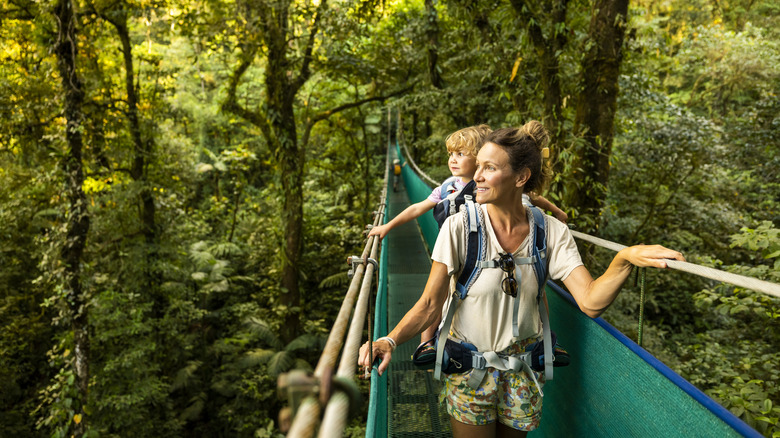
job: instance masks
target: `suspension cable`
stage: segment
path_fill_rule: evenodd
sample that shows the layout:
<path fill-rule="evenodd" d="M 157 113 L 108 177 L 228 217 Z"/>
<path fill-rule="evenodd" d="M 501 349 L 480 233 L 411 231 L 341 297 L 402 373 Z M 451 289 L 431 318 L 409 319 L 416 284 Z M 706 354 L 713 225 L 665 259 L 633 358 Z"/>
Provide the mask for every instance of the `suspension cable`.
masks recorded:
<path fill-rule="evenodd" d="M 401 143 L 404 150 L 405 155 L 407 160 L 416 173 L 435 186 L 439 186 L 442 184 L 437 182 L 420 169 L 415 162 L 411 156 L 407 148 L 405 140 L 399 143 Z"/>
<path fill-rule="evenodd" d="M 689 273 L 713 280 L 727 283 L 767 294 L 776 297 L 780 297 L 780 285 L 770 282 L 754 278 L 731 273 L 704 266 L 691 263 L 674 260 L 666 260 L 667 266 L 673 269 Z M 603 239 L 575 231 L 570 232 L 576 237 L 602 247 L 615 251 L 619 251 L 627 247 L 626 246 Z"/>

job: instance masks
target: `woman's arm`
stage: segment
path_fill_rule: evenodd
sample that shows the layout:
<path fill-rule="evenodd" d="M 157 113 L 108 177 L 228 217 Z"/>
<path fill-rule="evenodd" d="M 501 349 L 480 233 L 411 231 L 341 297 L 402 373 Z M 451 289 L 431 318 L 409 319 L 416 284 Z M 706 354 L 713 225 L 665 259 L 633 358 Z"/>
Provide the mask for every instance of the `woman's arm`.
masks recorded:
<path fill-rule="evenodd" d="M 436 203 L 427 199 L 426 199 L 408 207 L 386 224 L 373 227 L 370 231 L 368 235 L 369 236 L 379 235 L 380 239 L 384 237 L 388 232 L 394 228 L 417 218 L 434 207 Z"/>
<path fill-rule="evenodd" d="M 441 310 L 449 290 L 449 278 L 447 266 L 439 262 L 433 261 L 429 277 L 422 295 L 418 301 L 406 314 L 396 326 L 388 335 L 398 346 L 417 335 L 440 317 Z M 359 365 L 366 366 L 371 366 L 373 359 L 378 357 L 383 359 L 377 370 L 380 376 L 388 366 L 394 349 L 388 341 L 378 341 L 373 343 L 373 358 L 369 359 L 368 342 L 361 347 L 358 360 Z"/>
<path fill-rule="evenodd" d="M 659 245 L 637 245 L 620 250 L 617 254 L 604 274 L 595 280 L 591 276 L 584 266 L 576 267 L 563 282 L 567 288 L 572 294 L 582 311 L 590 317 L 595 318 L 601 315 L 616 298 L 624 282 L 631 272 L 632 266 L 666 268 L 667 266 L 665 259 L 685 260 L 681 253 L 671 250 Z"/>

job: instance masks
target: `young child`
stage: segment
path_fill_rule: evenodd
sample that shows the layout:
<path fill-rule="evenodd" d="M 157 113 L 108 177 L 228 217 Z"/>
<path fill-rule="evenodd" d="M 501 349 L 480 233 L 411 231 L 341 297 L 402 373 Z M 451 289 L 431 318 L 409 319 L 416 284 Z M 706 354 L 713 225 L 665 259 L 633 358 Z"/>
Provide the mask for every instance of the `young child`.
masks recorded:
<path fill-rule="evenodd" d="M 448 164 L 452 177 L 447 179 L 443 185 L 453 187 L 455 191 L 459 190 L 471 181 L 476 169 L 476 155 L 485 137 L 491 130 L 488 125 L 483 124 L 476 126 L 468 127 L 457 131 L 448 136 L 445 141 L 449 157 Z M 409 206 L 389 222 L 372 228 L 368 236 L 378 235 L 381 239 L 392 229 L 417 218 L 434 207 L 439 202 L 446 197 L 447 193 L 440 193 L 442 185 L 433 189 L 428 198 L 415 204 Z M 446 184 L 453 180 L 455 184 Z"/>
<path fill-rule="evenodd" d="M 523 193 L 523 203 L 526 205 L 532 205 L 537 207 L 544 211 L 550 211 L 554 217 L 566 225 L 568 219 L 568 215 L 553 203 L 542 196 L 538 195 L 534 192 L 530 192 L 530 196 Z"/>

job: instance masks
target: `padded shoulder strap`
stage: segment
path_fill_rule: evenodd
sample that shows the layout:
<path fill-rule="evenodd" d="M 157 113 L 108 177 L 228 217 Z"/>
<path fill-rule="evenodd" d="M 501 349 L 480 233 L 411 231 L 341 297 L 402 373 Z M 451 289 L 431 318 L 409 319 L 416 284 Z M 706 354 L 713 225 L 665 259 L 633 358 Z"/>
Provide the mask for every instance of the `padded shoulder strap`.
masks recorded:
<path fill-rule="evenodd" d="M 536 275 L 539 289 L 537 299 L 541 299 L 542 294 L 546 283 L 548 263 L 547 255 L 546 226 L 544 215 L 536 206 L 530 206 L 531 211 L 534 219 L 533 241 L 532 255 L 534 259 L 534 271 Z"/>
<path fill-rule="evenodd" d="M 479 275 L 481 271 L 478 261 L 484 258 L 484 254 L 485 250 L 484 245 L 485 236 L 484 223 L 479 205 L 473 202 L 470 195 L 466 195 L 466 201 L 463 205 L 462 210 L 464 217 L 465 225 L 464 227 L 465 231 L 466 255 L 463 267 L 457 281 L 456 290 L 462 300 L 468 295 L 468 290 Z"/>
<path fill-rule="evenodd" d="M 551 330 L 549 318 L 549 310 L 544 299 L 544 294 L 547 276 L 548 260 L 547 256 L 546 233 L 546 224 L 544 215 L 536 206 L 530 206 L 534 220 L 534 244 L 532 249 L 534 257 L 534 270 L 537 277 L 538 287 L 537 303 L 542 323 L 543 331 L 543 341 L 545 357 L 545 376 L 546 380 L 553 380 L 553 365 L 552 360 L 553 356 L 552 351 L 553 348 L 551 336 Z"/>

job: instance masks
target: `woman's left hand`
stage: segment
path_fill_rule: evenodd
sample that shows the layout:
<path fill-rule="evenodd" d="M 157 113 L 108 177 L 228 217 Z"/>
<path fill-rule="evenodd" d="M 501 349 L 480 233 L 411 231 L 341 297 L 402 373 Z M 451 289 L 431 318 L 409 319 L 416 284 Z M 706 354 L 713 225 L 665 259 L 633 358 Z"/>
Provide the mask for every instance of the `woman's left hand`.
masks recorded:
<path fill-rule="evenodd" d="M 639 267 L 646 267 L 667 268 L 666 260 L 672 260 L 685 261 L 684 257 L 680 252 L 669 249 L 659 245 L 635 245 L 621 250 L 620 253 L 625 259 L 633 265 Z"/>

